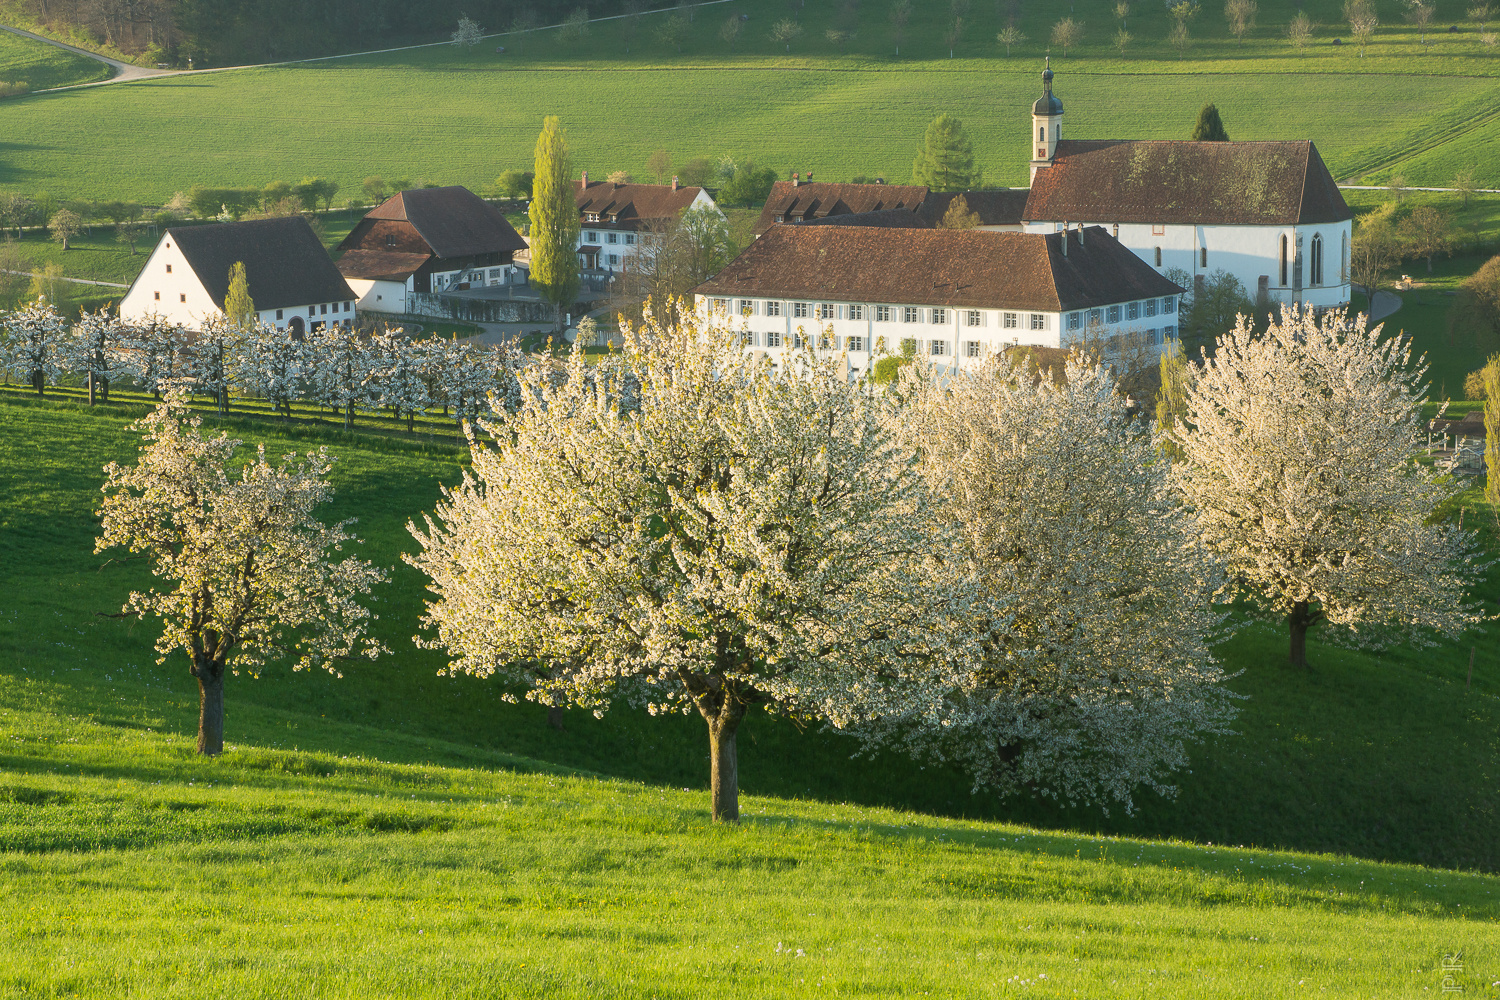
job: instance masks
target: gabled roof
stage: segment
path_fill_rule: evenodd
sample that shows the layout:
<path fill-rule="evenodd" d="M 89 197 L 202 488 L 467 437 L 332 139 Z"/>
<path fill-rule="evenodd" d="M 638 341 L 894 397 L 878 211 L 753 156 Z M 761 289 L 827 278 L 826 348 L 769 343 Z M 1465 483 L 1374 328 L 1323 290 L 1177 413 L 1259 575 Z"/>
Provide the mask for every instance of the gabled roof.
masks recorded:
<path fill-rule="evenodd" d="M 362 249 L 354 249 L 346 252 L 337 262 L 338 269 L 347 278 L 404 281 L 432 258 L 429 254 L 407 253 Z"/>
<path fill-rule="evenodd" d="M 689 207 L 703 189 L 696 187 L 628 183 L 618 184 L 607 181 L 582 182 L 577 180 L 573 185 L 578 212 L 596 214 L 607 223 L 612 215 L 620 224 L 635 224 L 651 220 L 672 219 Z"/>
<path fill-rule="evenodd" d="M 804 221 L 836 215 L 866 213 L 894 209 L 917 210 L 928 193 L 927 186 L 839 183 L 778 181 L 774 185 L 754 229 L 757 236 L 777 223 L 778 216 L 785 221 Z"/>
<path fill-rule="evenodd" d="M 920 213 L 935 225 L 939 223 L 954 200 L 962 196 L 969 210 L 979 216 L 981 226 L 1006 225 L 1019 226 L 1030 193 L 1027 188 L 955 192 L 931 192 L 923 202 Z"/>
<path fill-rule="evenodd" d="M 781 225 L 772 227 L 716 276 L 692 290 L 699 295 L 782 297 L 814 300 L 1063 311 L 1181 293 L 1184 289 L 1159 274 L 1100 227 L 1090 227 L 1082 239 L 1076 231 L 1067 235 L 1067 253 L 1063 249 L 1063 235 L 973 230 L 894 229 L 831 225 Z"/>
<path fill-rule="evenodd" d="M 176 245 L 218 308 L 223 309 L 229 282 L 229 269 L 237 262 L 244 262 L 249 292 L 257 310 L 352 300 L 356 298 L 308 222 L 301 215 L 221 224 L 168 228 L 162 238 Z"/>
<path fill-rule="evenodd" d="M 847 226 L 894 229 L 927 229 L 934 228 L 933 222 L 923 213 L 911 211 L 907 209 L 886 209 L 872 212 L 839 214 L 805 221 L 794 221 L 786 224 L 802 227 L 819 226 Z"/>
<path fill-rule="evenodd" d="M 1184 224 L 1253 225 L 1341 222 L 1353 217 L 1312 141 L 1223 142 L 1203 141 L 1094 141 L 1060 140 L 1053 164 L 1036 172 L 1024 213 L 1024 221 Z"/>
<path fill-rule="evenodd" d="M 399 192 L 366 214 L 365 219 L 404 221 L 412 226 L 439 258 L 452 258 L 525 249 L 527 245 L 501 212 L 461 185 Z M 339 245 L 342 250 L 361 231 L 357 228 Z"/>

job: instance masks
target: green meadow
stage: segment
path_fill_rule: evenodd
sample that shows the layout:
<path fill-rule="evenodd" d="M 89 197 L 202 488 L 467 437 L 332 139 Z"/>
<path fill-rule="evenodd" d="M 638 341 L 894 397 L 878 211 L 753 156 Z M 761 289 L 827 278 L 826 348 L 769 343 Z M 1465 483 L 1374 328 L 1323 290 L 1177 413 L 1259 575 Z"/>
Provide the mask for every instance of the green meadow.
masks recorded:
<path fill-rule="evenodd" d="M 22 84 L 33 91 L 56 87 L 69 86 L 107 79 L 111 74 L 110 68 L 103 63 L 30 39 L 0 30 L 0 84 Z"/>
<path fill-rule="evenodd" d="M 898 59 L 883 5 L 868 5 L 843 53 L 823 35 L 837 17 L 833 3 L 811 4 L 801 12 L 804 33 L 787 53 L 765 38 L 778 13 L 735 4 L 700 5 L 678 53 L 655 34 L 664 14 L 647 15 L 632 35 L 622 22 L 596 22 L 585 42 L 566 45 L 551 31 L 489 39 L 471 50 L 446 45 L 298 64 L 165 78 L 0 101 L 0 189 L 44 191 L 54 197 L 162 202 L 195 184 L 244 186 L 315 174 L 337 178 L 349 197 L 369 174 L 481 187 L 506 168 L 528 165 L 542 117 L 557 113 L 569 129 L 576 167 L 600 173 L 622 169 L 644 177 L 650 152 L 666 147 L 678 163 L 726 154 L 834 180 L 866 174 L 904 181 L 923 128 L 938 112 L 953 112 L 967 124 L 990 184 L 1025 185 L 1029 112 L 1050 25 L 1062 11 L 1024 4 L 1020 23 L 1031 38 L 1008 57 L 994 40 L 1003 5 L 978 2 L 950 60 L 943 36 L 947 4 L 918 3 Z M 1448 33 L 1462 10 L 1443 8 L 1425 47 L 1392 5 L 1366 56 L 1333 41 L 1339 32 L 1337 4 L 1316 0 L 1306 7 L 1325 26 L 1299 56 L 1280 35 L 1293 6 L 1268 2 L 1243 46 L 1228 36 L 1221 11 L 1209 4 L 1191 26 L 1197 40 L 1181 57 L 1166 44 L 1169 16 L 1156 4 L 1138 4 L 1129 26 L 1138 41 L 1122 55 L 1110 43 L 1117 25 L 1105 0 L 1078 0 L 1074 16 L 1085 23 L 1084 43 L 1052 58 L 1066 107 L 1065 134 L 1078 137 L 1185 138 L 1202 103 L 1214 101 L 1236 139 L 1313 138 L 1338 177 L 1382 180 L 1398 172 L 1411 184 L 1446 185 L 1458 171 L 1471 168 L 1482 185 L 1500 186 L 1500 157 L 1488 155 L 1500 125 L 1500 64 L 1467 21 Z M 751 13 L 732 49 L 717 36 L 727 13 Z"/>
<path fill-rule="evenodd" d="M 467 457 L 447 436 L 338 431 L 312 421 L 235 416 L 224 427 L 277 453 L 327 444 L 339 457 L 329 518 L 358 516 L 363 554 L 393 571 L 377 598 L 377 631 L 396 653 L 334 677 L 275 666 L 228 683 L 225 756 L 195 758 L 196 689 L 182 661 L 155 664 L 150 623 L 107 617 L 150 572 L 121 553 L 91 554 L 101 465 L 135 454 L 126 420 L 148 404 L 128 391 L 92 411 L 67 392 L 44 398 L 0 390 L 0 914 L 0 995 L 43 996 L 621 996 L 1281 997 L 1417 995 L 1455 973 L 1469 995 L 1500 995 L 1500 801 L 1500 650 L 1488 639 L 1358 654 L 1315 644 L 1313 673 L 1287 671 L 1280 631 L 1248 626 L 1220 650 L 1245 698 L 1236 733 L 1198 746 L 1174 800 L 1143 794 L 1133 815 L 973 794 L 963 776 L 896 757 L 853 758 L 843 737 L 762 716 L 748 720 L 740 744 L 747 819 L 738 829 L 714 829 L 707 816 L 706 742 L 698 719 L 570 712 L 556 733 L 535 705 L 507 705 L 492 682 L 439 675 L 443 660 L 410 644 L 424 590 L 398 556 L 411 545 L 403 527 L 460 476 Z M 1500 546 L 1500 522 L 1472 491 L 1461 500 L 1466 518 Z M 1443 971 L 1443 956 L 1461 951 L 1461 972 Z M 1495 579 L 1478 583 L 1491 605 L 1500 598 Z"/>

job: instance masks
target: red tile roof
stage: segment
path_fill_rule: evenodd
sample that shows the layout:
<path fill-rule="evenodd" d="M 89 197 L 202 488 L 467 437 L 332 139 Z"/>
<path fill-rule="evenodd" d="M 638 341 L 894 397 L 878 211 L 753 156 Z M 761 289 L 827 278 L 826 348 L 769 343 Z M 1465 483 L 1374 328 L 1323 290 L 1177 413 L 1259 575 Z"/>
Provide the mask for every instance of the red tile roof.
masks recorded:
<path fill-rule="evenodd" d="M 608 226 L 614 216 L 615 228 L 636 229 L 653 220 L 670 220 L 688 208 L 703 189 L 695 186 L 690 187 L 628 183 L 619 185 L 608 181 L 589 182 L 585 188 L 583 181 L 575 181 L 573 185 L 577 207 L 581 215 L 595 214 L 599 216 L 598 225 Z"/>
<path fill-rule="evenodd" d="M 781 225 L 772 227 L 718 274 L 693 290 L 698 295 L 783 297 L 814 300 L 1063 311 L 1181 293 L 1183 289 L 1161 275 L 1099 227 L 1090 227 L 1083 238 L 1070 232 L 1065 255 L 1062 235 L 972 230 L 896 229 L 830 225 Z"/>
<path fill-rule="evenodd" d="M 428 254 L 405 253 L 363 249 L 353 249 L 345 253 L 337 262 L 338 270 L 347 278 L 405 281 L 412 274 L 421 268 L 432 257 Z"/>
<path fill-rule="evenodd" d="M 1059 141 L 1054 164 L 1036 172 L 1023 218 L 1029 222 L 1066 221 L 1114 223 L 1257 225 L 1339 222 L 1353 217 L 1312 141 L 1224 142 L 1198 141 Z"/>
<path fill-rule="evenodd" d="M 528 246 L 498 209 L 484 201 L 462 186 L 401 191 L 366 214 L 365 220 L 396 220 L 410 223 L 438 258 L 451 258 L 520 250 Z M 339 249 L 351 248 L 363 232 L 357 227 L 340 245 Z"/>
<path fill-rule="evenodd" d="M 803 221 L 835 215 L 866 213 L 894 209 L 917 210 L 928 193 L 928 187 L 911 185 L 866 184 L 780 181 L 775 183 L 753 231 L 759 235 L 780 221 Z"/>

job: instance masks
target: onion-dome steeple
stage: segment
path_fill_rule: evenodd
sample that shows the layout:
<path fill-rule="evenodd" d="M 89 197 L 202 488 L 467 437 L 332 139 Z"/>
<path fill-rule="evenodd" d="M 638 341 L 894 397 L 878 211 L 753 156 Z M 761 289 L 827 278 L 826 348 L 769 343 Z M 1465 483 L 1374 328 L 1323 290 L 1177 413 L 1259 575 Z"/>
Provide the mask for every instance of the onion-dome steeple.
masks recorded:
<path fill-rule="evenodd" d="M 1048 56 L 1046 66 L 1041 75 L 1043 90 L 1043 96 L 1035 102 L 1033 108 L 1033 115 L 1049 117 L 1063 114 L 1063 104 L 1052 92 L 1052 82 L 1054 75 L 1050 67 L 1050 58 Z"/>

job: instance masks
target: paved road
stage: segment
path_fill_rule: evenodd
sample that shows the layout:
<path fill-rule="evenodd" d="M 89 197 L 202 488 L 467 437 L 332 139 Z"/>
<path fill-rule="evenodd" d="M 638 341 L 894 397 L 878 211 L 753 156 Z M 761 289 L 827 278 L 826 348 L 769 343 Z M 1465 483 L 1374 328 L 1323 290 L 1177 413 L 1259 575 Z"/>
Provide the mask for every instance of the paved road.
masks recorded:
<path fill-rule="evenodd" d="M 58 280 L 73 283 L 92 285 L 104 287 L 126 289 L 131 286 L 126 284 L 68 277 L 60 276 L 52 276 L 52 280 Z M 0 273 L 32 277 L 49 277 L 34 272 L 30 272 L 14 270 L 4 270 Z"/>
<path fill-rule="evenodd" d="M 22 37 L 42 42 L 109 65 L 115 72 L 111 78 L 93 83 L 50 89 L 55 90 L 73 89 L 79 86 L 96 86 L 171 74 L 171 71 L 138 66 L 117 60 L 40 35 L 21 29 L 0 24 L 0 29 Z"/>
<path fill-rule="evenodd" d="M 1369 323 L 1376 323 L 1395 313 L 1401 308 L 1403 301 L 1400 296 L 1388 291 L 1377 291 L 1369 309 Z M 1367 294 L 1367 290 L 1362 285 L 1352 284 L 1353 289 Z"/>

